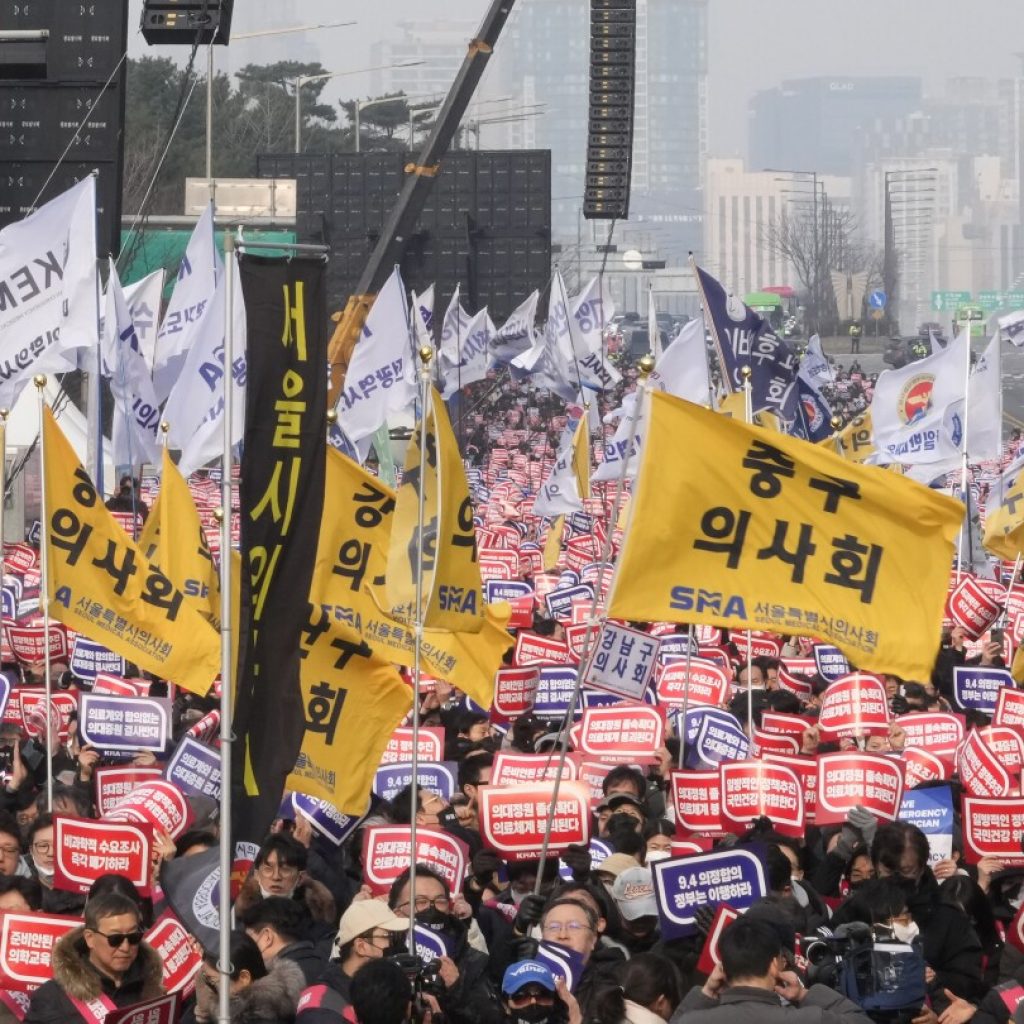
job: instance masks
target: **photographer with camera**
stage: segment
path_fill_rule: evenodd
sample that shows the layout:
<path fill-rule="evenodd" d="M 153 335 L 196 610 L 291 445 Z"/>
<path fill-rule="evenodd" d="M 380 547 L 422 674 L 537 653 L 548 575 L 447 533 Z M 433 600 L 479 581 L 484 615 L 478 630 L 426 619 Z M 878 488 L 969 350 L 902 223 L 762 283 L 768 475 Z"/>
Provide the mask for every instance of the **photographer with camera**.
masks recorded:
<path fill-rule="evenodd" d="M 351 990 L 352 1001 L 351 1008 L 357 1024 L 438 1024 L 442 1018 L 435 998 L 428 994 L 417 993 L 405 970 L 392 959 L 380 959 L 366 965 L 353 980 Z M 345 1020 L 352 1020 L 347 1013 Z"/>
<path fill-rule="evenodd" d="M 445 879 L 428 867 L 418 864 L 415 868 L 415 899 L 411 899 L 409 869 L 397 877 L 389 892 L 388 905 L 399 916 L 407 917 L 414 914 L 418 924 L 432 932 L 446 944 L 450 954 L 437 960 L 440 984 L 437 993 L 439 1005 L 446 1018 L 456 1024 L 499 1024 L 501 1012 L 492 983 L 488 975 L 488 956 L 468 942 L 471 911 L 465 901 L 453 899 Z M 456 915 L 459 908 L 465 909 L 465 917 Z"/>
<path fill-rule="evenodd" d="M 788 969 L 777 930 L 763 920 L 741 918 L 723 931 L 719 944 L 720 962 L 702 988 L 693 987 L 670 1020 L 670 1024 L 870 1024 L 870 1020 L 856 1004 L 824 985 L 816 984 L 806 988 L 795 971 Z"/>

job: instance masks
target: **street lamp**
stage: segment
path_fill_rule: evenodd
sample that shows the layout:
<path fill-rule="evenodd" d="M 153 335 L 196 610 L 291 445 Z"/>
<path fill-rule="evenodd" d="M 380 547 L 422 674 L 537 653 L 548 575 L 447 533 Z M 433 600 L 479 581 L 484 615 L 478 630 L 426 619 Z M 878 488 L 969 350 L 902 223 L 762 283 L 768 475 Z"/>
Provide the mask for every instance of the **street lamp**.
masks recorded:
<path fill-rule="evenodd" d="M 205 144 L 206 176 L 212 195 L 212 143 L 214 56 L 214 49 L 212 41 L 208 48 L 207 75 L 206 137 Z M 234 35 L 231 39 L 232 43 L 249 39 L 291 33 L 352 26 L 358 24 L 354 20 L 345 22 L 295 26 L 277 29 L 262 30 L 254 32 Z"/>
<path fill-rule="evenodd" d="M 362 74 L 374 71 L 410 67 L 425 64 L 426 60 L 415 60 L 384 65 L 380 65 L 344 71 L 329 72 L 305 76 L 301 75 L 292 80 L 295 91 L 295 153 L 301 153 L 301 88 L 311 82 Z"/>
<path fill-rule="evenodd" d="M 410 98 L 419 98 L 400 94 L 361 101 L 357 99 L 354 103 L 354 152 L 358 154 L 361 150 L 361 124 L 360 119 L 361 111 L 377 105 L 383 105 L 389 103 L 399 103 L 405 100 L 410 113 L 409 122 L 412 126 L 412 105 L 407 103 Z M 410 128 L 410 149 L 412 148 Z"/>
<path fill-rule="evenodd" d="M 494 117 L 480 118 L 464 123 L 465 130 L 475 133 L 475 149 L 480 150 L 480 129 L 481 125 L 511 123 L 521 121 L 531 117 L 539 116 L 545 112 L 547 104 L 534 104 L 535 109 L 523 108 L 518 111 L 499 111 Z"/>

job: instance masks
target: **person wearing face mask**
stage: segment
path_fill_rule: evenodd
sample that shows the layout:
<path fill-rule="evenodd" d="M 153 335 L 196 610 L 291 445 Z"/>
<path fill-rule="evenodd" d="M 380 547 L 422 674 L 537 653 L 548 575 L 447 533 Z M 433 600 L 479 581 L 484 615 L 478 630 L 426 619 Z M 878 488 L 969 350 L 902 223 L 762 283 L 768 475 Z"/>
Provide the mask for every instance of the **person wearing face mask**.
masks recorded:
<path fill-rule="evenodd" d="M 618 875 L 612 888 L 612 894 L 622 919 L 621 940 L 631 954 L 646 952 L 657 942 L 659 936 L 658 923 L 658 911 L 655 896 L 651 869 L 646 867 L 628 868 Z"/>
<path fill-rule="evenodd" d="M 263 900 L 246 910 L 240 917 L 244 929 L 259 947 L 268 968 L 279 958 L 291 961 L 301 969 L 307 986 L 321 978 L 327 961 L 319 955 L 312 942 L 304 938 L 308 931 L 310 923 L 308 913 L 302 905 L 288 897 L 274 896 Z"/>
<path fill-rule="evenodd" d="M 53 887 L 54 871 L 54 830 L 52 815 L 43 812 L 34 820 L 29 829 L 27 845 L 34 872 L 42 888 L 42 904 L 41 909 L 48 913 L 71 915 L 79 914 L 84 906 L 85 900 L 84 896 L 63 890 L 58 890 Z"/>
<path fill-rule="evenodd" d="M 404 951 L 408 920 L 395 914 L 379 899 L 367 899 L 353 902 L 342 916 L 335 940 L 335 954 L 317 983 L 306 988 L 300 997 L 296 1024 L 339 1024 L 344 1010 L 351 1004 L 351 984 L 358 972 L 371 962 L 385 957 L 397 950 Z"/>
<path fill-rule="evenodd" d="M 470 850 L 471 855 L 482 849 L 483 845 L 479 833 L 461 825 L 455 811 L 447 801 L 437 793 L 420 786 L 416 820 L 417 826 L 427 828 L 440 828 L 466 843 Z M 412 799 L 412 789 L 411 784 L 398 793 L 391 802 L 392 808 L 391 816 L 395 824 L 411 825 L 410 814 Z"/>
<path fill-rule="evenodd" d="M 582 1024 L 582 1015 L 577 1001 L 569 991 L 562 978 L 556 978 L 546 965 L 536 960 L 523 960 L 509 966 L 503 975 L 501 1000 L 506 1022 L 510 1024 Z"/>
<path fill-rule="evenodd" d="M 410 873 L 407 869 L 393 882 L 388 898 L 388 906 L 397 915 L 407 917 L 414 914 L 418 924 L 438 935 L 450 951 L 450 955 L 440 958 L 440 977 L 445 986 L 445 995 L 438 1000 L 446 1018 L 456 1024 L 499 1024 L 501 1011 L 493 985 L 488 975 L 488 956 L 469 943 L 469 923 L 454 915 L 455 903 L 447 884 L 442 877 L 425 865 L 417 865 L 415 871 L 415 896 L 410 885 Z"/>
<path fill-rule="evenodd" d="M 642 836 L 646 844 L 644 862 L 648 864 L 671 857 L 671 850 L 672 840 L 675 834 L 675 828 L 672 822 L 663 818 L 648 820 L 642 831 Z"/>

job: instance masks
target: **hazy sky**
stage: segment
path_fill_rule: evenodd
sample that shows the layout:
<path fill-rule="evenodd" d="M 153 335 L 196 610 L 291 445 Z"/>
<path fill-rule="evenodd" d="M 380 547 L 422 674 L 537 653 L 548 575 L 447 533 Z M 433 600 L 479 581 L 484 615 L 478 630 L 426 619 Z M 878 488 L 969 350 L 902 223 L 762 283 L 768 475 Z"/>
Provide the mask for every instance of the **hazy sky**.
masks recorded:
<path fill-rule="evenodd" d="M 934 90 L 945 77 L 958 75 L 1011 76 L 1022 66 L 1013 51 L 1024 51 L 1024 0 L 797 0 L 709 0 L 709 126 L 711 155 L 744 154 L 746 146 L 746 104 L 752 93 L 789 77 L 823 74 L 909 74 L 922 76 Z M 480 21 L 490 0 L 291 0 L 236 0 L 233 31 L 240 33 L 288 25 L 356 20 L 355 27 L 305 34 L 274 37 L 281 58 L 317 59 L 330 70 L 369 65 L 368 46 L 393 32 L 401 21 Z M 365 75 L 330 82 L 330 97 L 365 95 L 370 87 Z M 254 44 L 241 41 L 228 54 L 218 53 L 219 67 L 244 65 Z M 144 51 L 135 29 L 142 0 L 131 0 L 134 55 Z M 180 57 L 182 48 L 161 47 L 151 52 Z M 541 3 L 545 0 L 517 0 L 521 3 Z"/>

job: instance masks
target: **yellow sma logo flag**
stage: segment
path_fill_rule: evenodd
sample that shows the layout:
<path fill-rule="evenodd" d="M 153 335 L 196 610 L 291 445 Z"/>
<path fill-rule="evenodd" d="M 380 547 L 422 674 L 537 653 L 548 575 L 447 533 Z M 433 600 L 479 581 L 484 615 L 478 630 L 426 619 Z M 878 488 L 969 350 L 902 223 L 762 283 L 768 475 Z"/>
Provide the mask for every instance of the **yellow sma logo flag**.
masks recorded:
<path fill-rule="evenodd" d="M 167 576 L 201 615 L 219 630 L 220 608 L 220 586 L 211 551 L 188 485 L 165 447 L 163 451 L 161 485 L 159 493 L 137 543 L 144 556 Z"/>
<path fill-rule="evenodd" d="M 993 497 L 998 499 L 998 505 L 991 498 L 984 525 L 983 546 L 990 552 L 1006 560 L 1015 560 L 1024 549 L 1024 460 L 1018 460 L 1004 471 L 1000 484 Z"/>
<path fill-rule="evenodd" d="M 473 512 L 466 475 L 448 417 L 437 391 L 431 388 L 426 413 L 425 452 L 420 451 L 421 428 L 418 424 L 409 444 L 402 482 L 398 492 L 387 566 L 386 592 L 395 616 L 411 623 L 415 618 L 417 568 L 422 568 L 422 619 L 424 627 L 476 634 L 484 627 L 483 593 L 477 557 Z M 422 539 L 418 529 L 420 486 L 423 490 L 424 514 Z"/>
<path fill-rule="evenodd" d="M 185 599 L 183 594 L 162 571 L 150 564 L 111 516 L 48 409 L 44 410 L 43 426 L 45 450 L 44 477 L 47 511 L 44 539 L 47 549 L 47 591 L 50 614 L 57 620 L 100 643 L 147 671 L 199 694 L 206 694 L 220 669 L 220 639 L 212 627 Z"/>
<path fill-rule="evenodd" d="M 665 394 L 655 393 L 630 520 L 608 609 L 611 618 L 700 623 L 822 638 L 838 646 L 857 667 L 917 679 L 928 679 L 938 645 L 953 545 L 965 510 L 959 502 L 883 470 L 851 464 L 817 446 L 730 419 Z"/>

